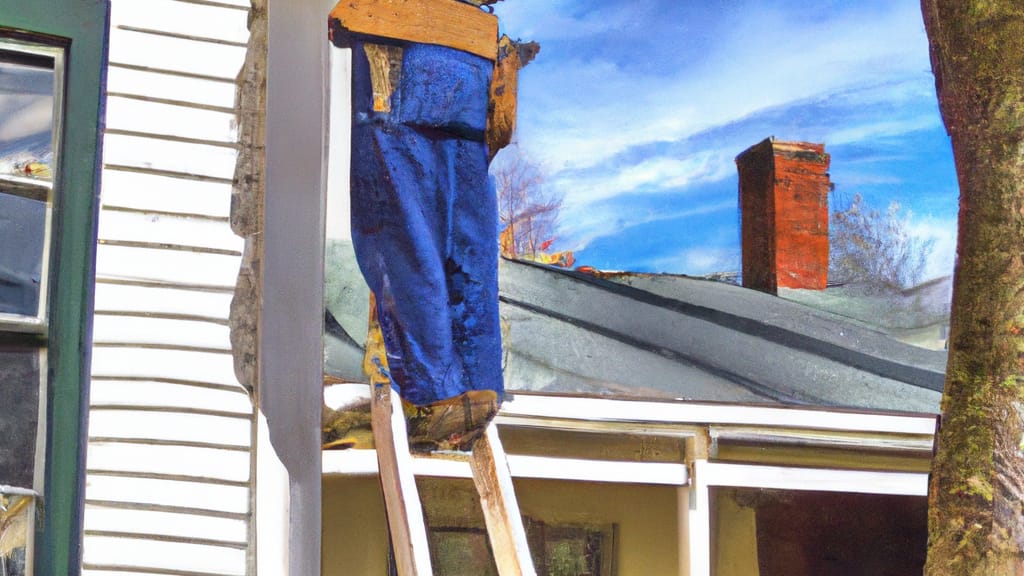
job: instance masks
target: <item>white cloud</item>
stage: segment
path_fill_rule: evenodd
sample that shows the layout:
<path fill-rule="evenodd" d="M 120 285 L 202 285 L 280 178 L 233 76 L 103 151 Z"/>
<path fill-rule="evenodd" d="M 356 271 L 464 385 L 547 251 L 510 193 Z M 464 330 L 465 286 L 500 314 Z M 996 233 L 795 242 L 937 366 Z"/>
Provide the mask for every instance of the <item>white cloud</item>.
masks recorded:
<path fill-rule="evenodd" d="M 682 270 L 691 275 L 702 275 L 717 272 L 737 271 L 740 266 L 740 255 L 738 249 L 734 248 L 708 247 L 694 247 L 675 252 L 668 255 L 641 261 L 641 265 L 644 269 L 657 270 Z"/>
<path fill-rule="evenodd" d="M 681 219 L 705 215 L 724 210 L 736 210 L 735 200 L 709 204 L 703 204 L 681 210 L 665 212 L 647 211 L 623 211 L 619 208 L 611 207 L 603 207 L 599 208 L 589 207 L 584 210 L 567 210 L 562 215 L 563 223 L 559 231 L 572 241 L 571 250 L 582 250 L 596 240 L 607 237 L 615 236 L 635 227 L 656 222 Z"/>
<path fill-rule="evenodd" d="M 665 62 L 660 74 L 643 76 L 604 61 L 543 62 L 543 48 L 537 64 L 523 70 L 522 141 L 533 150 L 543 152 L 553 170 L 593 167 L 630 147 L 647 143 L 682 139 L 706 129 L 734 122 L 762 110 L 849 91 L 856 87 L 873 85 L 910 76 L 924 77 L 928 69 L 927 52 L 921 48 L 923 40 L 919 13 L 911 4 L 903 3 L 887 12 L 852 10 L 824 23 L 794 25 L 792 16 L 770 9 L 750 7 L 696 64 Z M 665 41 L 687 42 L 685 37 Z"/>
<path fill-rule="evenodd" d="M 849 126 L 832 132 L 826 137 L 829 145 L 838 145 L 888 137 L 899 136 L 919 131 L 931 129 L 942 124 L 938 115 L 926 114 L 920 114 L 911 117 L 891 120 L 887 119 L 856 125 Z"/>
<path fill-rule="evenodd" d="M 908 228 L 910 235 L 921 241 L 932 241 L 931 251 L 927 260 L 923 277 L 927 280 L 952 274 L 955 261 L 957 245 L 957 222 L 955 218 L 917 217 L 911 215 Z"/>
<path fill-rule="evenodd" d="M 645 193 L 664 192 L 678 192 L 690 184 L 723 180 L 736 171 L 732 156 L 717 150 L 709 150 L 690 155 L 686 157 L 662 156 L 649 157 L 620 169 L 569 174 L 551 181 L 551 185 L 557 190 L 564 192 L 564 207 L 580 209 L 586 206 L 621 194 L 641 190 Z"/>
<path fill-rule="evenodd" d="M 587 38 L 603 32 L 616 29 L 631 15 L 631 2 L 624 2 L 598 10 L 589 10 L 576 17 L 570 16 L 571 8 L 579 3 L 575 0 L 513 0 L 508 6 L 498 5 L 503 30 L 512 37 L 527 40 L 539 38 L 558 37 L 564 39 Z"/>

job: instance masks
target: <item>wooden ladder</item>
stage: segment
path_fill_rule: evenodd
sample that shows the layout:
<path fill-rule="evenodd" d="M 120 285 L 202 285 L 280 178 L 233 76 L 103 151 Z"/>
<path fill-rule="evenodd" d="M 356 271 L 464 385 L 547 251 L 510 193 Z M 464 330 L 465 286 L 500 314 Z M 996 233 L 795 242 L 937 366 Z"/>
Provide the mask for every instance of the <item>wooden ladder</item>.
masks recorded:
<path fill-rule="evenodd" d="M 393 549 L 399 576 L 433 576 L 425 522 L 413 471 L 405 419 L 400 407 L 401 401 L 387 384 L 373 384 L 371 406 L 373 432 Z M 473 478 L 479 495 L 488 534 L 498 572 L 502 576 L 536 576 L 505 454 L 495 426 L 492 422 L 475 445 L 470 457 Z"/>

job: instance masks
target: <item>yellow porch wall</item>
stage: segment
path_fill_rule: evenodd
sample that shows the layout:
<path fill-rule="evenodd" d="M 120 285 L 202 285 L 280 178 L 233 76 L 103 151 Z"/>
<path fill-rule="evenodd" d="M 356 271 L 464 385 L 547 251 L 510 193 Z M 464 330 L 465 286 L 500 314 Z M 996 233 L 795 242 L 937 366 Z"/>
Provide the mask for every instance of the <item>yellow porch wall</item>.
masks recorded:
<path fill-rule="evenodd" d="M 721 489 L 714 492 L 712 547 L 713 551 L 713 575 L 718 576 L 757 576 L 759 572 L 757 549 L 757 535 L 756 514 L 754 509 L 740 506 L 734 498 L 735 491 L 730 489 Z"/>
<path fill-rule="evenodd" d="M 551 523 L 584 524 L 616 523 L 618 527 L 618 576 L 649 576 L 653 574 L 672 574 L 677 571 L 678 535 L 676 516 L 676 488 L 667 487 L 533 480 L 516 480 L 516 488 L 523 514 Z M 386 572 L 387 538 L 381 494 L 376 478 L 326 477 L 323 484 L 323 576 L 384 576 Z"/>

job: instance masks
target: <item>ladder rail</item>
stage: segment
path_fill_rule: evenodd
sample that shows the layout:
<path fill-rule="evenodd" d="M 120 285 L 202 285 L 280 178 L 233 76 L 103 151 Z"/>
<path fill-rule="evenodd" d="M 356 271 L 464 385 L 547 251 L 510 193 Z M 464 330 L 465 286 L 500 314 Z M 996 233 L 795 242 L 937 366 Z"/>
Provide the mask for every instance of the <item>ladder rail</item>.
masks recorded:
<path fill-rule="evenodd" d="M 536 576 L 520 511 L 505 453 L 496 426 L 493 422 L 487 428 L 484 435 L 475 443 L 470 461 L 474 482 L 477 488 L 496 565 L 501 576 Z"/>
<path fill-rule="evenodd" d="M 426 526 L 413 471 L 405 419 L 401 409 L 393 409 L 396 405 L 401 407 L 401 400 L 388 384 L 373 383 L 371 393 L 371 420 L 389 529 L 397 567 L 401 576 L 433 576 Z"/>
<path fill-rule="evenodd" d="M 406 422 L 401 409 L 401 400 L 387 383 L 373 383 L 371 393 L 371 418 L 388 523 L 398 573 L 402 576 L 428 576 L 433 574 L 426 526 L 409 448 Z M 473 477 L 479 496 L 494 560 L 500 576 L 536 576 L 507 460 L 496 426 L 492 421 L 476 442 L 469 459 Z"/>

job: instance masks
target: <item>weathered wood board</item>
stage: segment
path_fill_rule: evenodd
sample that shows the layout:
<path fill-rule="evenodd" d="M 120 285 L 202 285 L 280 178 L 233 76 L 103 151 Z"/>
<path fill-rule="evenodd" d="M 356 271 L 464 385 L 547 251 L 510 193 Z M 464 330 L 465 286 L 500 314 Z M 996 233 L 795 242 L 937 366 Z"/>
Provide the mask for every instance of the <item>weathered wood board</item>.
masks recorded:
<path fill-rule="evenodd" d="M 329 20 L 332 24 L 336 21 L 342 30 L 354 33 L 419 43 L 431 44 L 451 47 L 493 60 L 497 59 L 498 25 L 497 17 L 473 6 L 452 0 L 341 0 L 330 13 Z"/>

